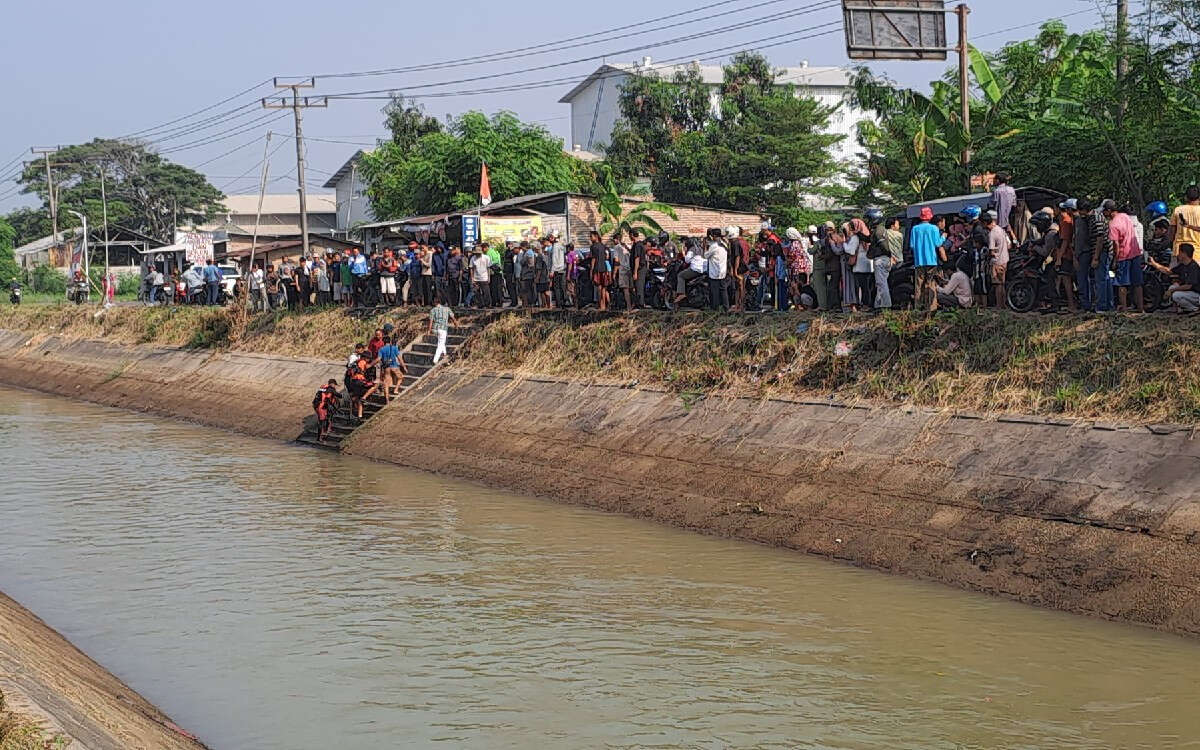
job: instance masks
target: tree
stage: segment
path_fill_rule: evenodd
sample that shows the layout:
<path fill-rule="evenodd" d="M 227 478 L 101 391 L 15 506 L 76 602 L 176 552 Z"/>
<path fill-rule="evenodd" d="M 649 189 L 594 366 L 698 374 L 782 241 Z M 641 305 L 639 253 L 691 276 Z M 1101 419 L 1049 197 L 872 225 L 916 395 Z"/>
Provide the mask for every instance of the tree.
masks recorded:
<path fill-rule="evenodd" d="M 563 151 L 562 141 L 553 137 L 543 127 L 522 123 L 513 113 L 501 112 L 489 118 L 481 112 L 473 111 L 450 120 L 445 131 L 425 133 L 409 150 L 391 140 L 362 158 L 362 168 L 374 210 L 378 216 L 395 217 L 470 208 L 477 205 L 481 165 L 487 163 L 493 197 L 497 200 L 533 193 L 579 190 L 584 174 L 573 157 Z"/>
<path fill-rule="evenodd" d="M 678 73 L 669 81 L 650 75 L 631 78 L 623 87 L 619 100 L 622 113 L 606 156 L 618 175 L 650 174 L 653 196 L 668 203 L 688 203 L 742 211 L 792 215 L 799 207 L 802 197 L 828 188 L 839 170 L 829 150 L 841 137 L 826 134 L 832 110 L 807 97 L 797 97 L 792 87 L 776 85 L 776 73 L 760 54 L 740 53 L 725 67 L 718 112 L 714 112 L 709 90 L 693 67 Z"/>
<path fill-rule="evenodd" d="M 207 222 L 221 210 L 222 193 L 212 186 L 203 175 L 189 168 L 171 162 L 142 144 L 108 139 L 95 139 L 91 143 L 69 146 L 54 154 L 54 178 L 59 206 L 59 229 L 75 226 L 77 221 L 64 209 L 70 207 L 87 215 L 89 224 L 99 226 L 102 220 L 100 169 L 105 175 L 109 221 L 167 242 L 171 240 L 176 223 L 180 226 Z M 34 193 L 41 198 L 47 212 L 49 204 L 43 167 L 37 163 L 31 163 L 18 178 L 24 193 Z"/>
<path fill-rule="evenodd" d="M 0 282 L 6 282 L 20 276 L 20 268 L 17 263 L 13 252 L 16 230 L 4 219 L 0 217 Z"/>
<path fill-rule="evenodd" d="M 441 124 L 436 118 L 425 115 L 422 107 L 411 101 L 406 101 L 402 95 L 396 94 L 384 109 L 386 127 L 392 135 L 392 142 L 401 152 L 410 153 L 423 136 L 443 131 Z"/>
<path fill-rule="evenodd" d="M 19 247 L 33 241 L 50 235 L 52 231 L 52 223 L 48 209 L 40 207 L 34 208 L 23 207 L 10 212 L 4 219 L 15 231 L 13 242 L 14 247 Z"/>
<path fill-rule="evenodd" d="M 603 188 L 598 193 L 599 212 L 602 220 L 598 230 L 602 236 L 612 233 L 630 233 L 635 229 L 645 234 L 662 232 L 662 226 L 650 213 L 657 213 L 675 219 L 679 218 L 674 208 L 666 204 L 654 201 L 646 201 L 638 203 L 627 211 L 624 210 L 624 200 L 613 174 L 612 168 L 605 165 L 603 169 Z"/>

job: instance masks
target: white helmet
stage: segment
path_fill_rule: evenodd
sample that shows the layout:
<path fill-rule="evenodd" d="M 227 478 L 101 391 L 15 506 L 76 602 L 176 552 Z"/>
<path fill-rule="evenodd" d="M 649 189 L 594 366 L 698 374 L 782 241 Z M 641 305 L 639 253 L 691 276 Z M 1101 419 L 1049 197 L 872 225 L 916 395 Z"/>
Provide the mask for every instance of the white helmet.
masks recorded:
<path fill-rule="evenodd" d="M 793 241 L 800 240 L 802 236 L 798 229 L 794 227 L 787 228 L 785 233 L 788 238 Z"/>
<path fill-rule="evenodd" d="M 733 225 L 725 227 L 724 232 L 725 236 L 730 239 L 738 237 L 740 234 L 740 229 Z"/>

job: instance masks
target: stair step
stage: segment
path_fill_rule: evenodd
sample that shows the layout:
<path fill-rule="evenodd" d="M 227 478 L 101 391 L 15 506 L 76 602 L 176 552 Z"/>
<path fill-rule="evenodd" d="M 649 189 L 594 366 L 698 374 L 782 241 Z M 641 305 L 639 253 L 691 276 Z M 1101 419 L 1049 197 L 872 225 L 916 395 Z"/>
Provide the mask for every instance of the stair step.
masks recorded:
<path fill-rule="evenodd" d="M 431 343 L 418 343 L 414 344 L 411 351 L 414 353 L 425 354 L 431 356 L 436 352 L 436 342 Z"/>
<path fill-rule="evenodd" d="M 417 352 L 405 352 L 403 355 L 403 359 L 406 365 L 417 364 L 432 364 L 433 353 Z"/>
<path fill-rule="evenodd" d="M 334 451 L 338 450 L 337 444 L 332 444 L 328 442 L 323 442 L 318 440 L 316 435 L 312 433 L 305 433 L 298 438 L 296 442 L 325 450 Z"/>

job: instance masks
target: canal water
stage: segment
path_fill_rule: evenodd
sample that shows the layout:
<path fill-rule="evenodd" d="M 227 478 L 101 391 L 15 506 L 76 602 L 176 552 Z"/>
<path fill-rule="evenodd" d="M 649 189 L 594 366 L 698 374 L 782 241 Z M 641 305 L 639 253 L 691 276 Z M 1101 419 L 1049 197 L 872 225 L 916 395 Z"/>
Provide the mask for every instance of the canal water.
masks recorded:
<path fill-rule="evenodd" d="M 720 540 L 411 471 L 161 419 L 0 389 L 0 448 L 7 480 L 0 484 L 0 586 L 215 749 L 440 747 L 460 748 L 1148 748 L 1200 746 L 1200 644 L 1143 629 L 1057 613 L 827 562 L 795 553 Z"/>

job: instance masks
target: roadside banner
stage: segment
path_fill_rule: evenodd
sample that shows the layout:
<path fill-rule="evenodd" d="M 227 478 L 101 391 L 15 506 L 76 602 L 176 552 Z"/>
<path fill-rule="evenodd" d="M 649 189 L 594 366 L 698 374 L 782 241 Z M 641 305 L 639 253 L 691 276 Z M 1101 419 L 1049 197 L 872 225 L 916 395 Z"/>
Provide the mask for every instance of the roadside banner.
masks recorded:
<path fill-rule="evenodd" d="M 477 244 L 480 238 L 479 227 L 479 217 L 474 215 L 464 215 L 462 218 L 462 246 L 464 251 L 469 250 Z"/>
<path fill-rule="evenodd" d="M 483 216 L 480 220 L 480 231 L 483 239 L 489 240 L 500 239 L 506 242 L 511 241 L 516 242 L 537 240 L 543 235 L 543 216 L 497 217 Z"/>
<path fill-rule="evenodd" d="M 183 247 L 186 261 L 192 264 L 203 264 L 214 258 L 213 245 L 213 234 L 209 232 L 186 232 L 176 231 L 174 237 L 174 244 Z"/>

